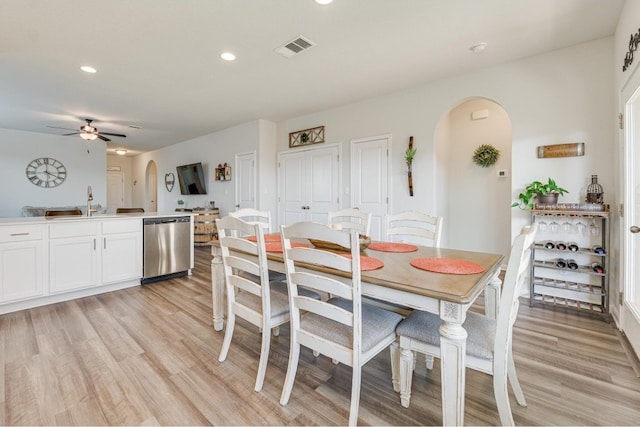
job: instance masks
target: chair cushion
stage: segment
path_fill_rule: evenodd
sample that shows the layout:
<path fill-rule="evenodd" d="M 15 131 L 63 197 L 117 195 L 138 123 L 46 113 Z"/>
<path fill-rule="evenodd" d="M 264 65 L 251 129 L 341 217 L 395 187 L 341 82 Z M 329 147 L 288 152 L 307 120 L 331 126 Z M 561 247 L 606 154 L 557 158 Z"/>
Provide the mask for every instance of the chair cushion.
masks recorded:
<path fill-rule="evenodd" d="M 269 281 L 286 281 L 286 274 L 277 272 L 275 271 L 269 270 Z M 252 281 L 256 283 L 260 283 L 259 276 L 244 271 L 240 271 L 237 275 Z"/>
<path fill-rule="evenodd" d="M 496 321 L 488 317 L 474 313 L 468 312 L 463 327 L 467 331 L 468 335 L 466 346 L 466 351 L 468 355 L 489 360 L 493 360 L 493 354 L 495 341 L 496 325 Z M 440 346 L 440 336 L 439 327 L 442 321 L 438 315 L 422 311 L 415 310 L 404 320 L 399 324 L 396 330 L 397 335 L 403 336 L 436 346 Z"/>
<path fill-rule="evenodd" d="M 271 313 L 272 316 L 277 316 L 290 311 L 289 308 L 288 295 L 279 290 L 273 289 L 279 287 L 282 282 L 270 282 L 270 291 Z M 262 313 L 262 302 L 260 297 L 251 293 L 245 291 L 237 292 L 236 299 L 237 302 L 259 313 Z"/>
<path fill-rule="evenodd" d="M 376 307 L 366 304 L 362 304 L 362 352 L 364 353 L 370 350 L 382 340 L 390 334 L 394 333 L 395 328 L 402 319 L 401 315 Z M 337 343 L 348 348 L 353 348 L 352 328 L 340 323 L 313 313 L 309 313 L 301 318 L 301 328 L 322 337 Z M 352 312 L 352 301 L 339 298 L 332 298 L 327 302 Z"/>
<path fill-rule="evenodd" d="M 288 295 L 288 287 L 286 281 L 278 281 L 276 282 L 271 282 L 271 287 L 272 291 L 276 291 L 284 293 L 286 295 Z M 298 295 L 315 299 L 320 300 L 321 298 L 319 294 L 313 291 L 303 287 L 298 286 Z M 286 280 L 286 276 L 285 279 Z"/>

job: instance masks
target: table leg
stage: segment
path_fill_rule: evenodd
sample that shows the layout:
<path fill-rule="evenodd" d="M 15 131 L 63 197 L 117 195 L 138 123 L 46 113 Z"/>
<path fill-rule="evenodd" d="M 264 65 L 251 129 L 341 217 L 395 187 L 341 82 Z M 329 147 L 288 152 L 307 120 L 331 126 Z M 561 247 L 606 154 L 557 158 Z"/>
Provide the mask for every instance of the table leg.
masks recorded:
<path fill-rule="evenodd" d="M 465 386 L 465 364 L 467 331 L 461 326 L 467 314 L 462 305 L 441 301 L 440 306 L 440 316 L 443 321 L 439 329 L 441 337 L 441 364 L 443 426 L 464 426 Z"/>
<path fill-rule="evenodd" d="M 211 246 L 212 253 L 211 270 L 212 294 L 213 320 L 214 330 L 219 331 L 223 329 L 224 319 L 224 270 L 221 247 Z"/>
<path fill-rule="evenodd" d="M 502 282 L 499 277 L 499 270 L 491 280 L 488 285 L 485 289 L 484 295 L 485 309 L 485 315 L 490 318 L 494 319 L 498 318 L 499 307 L 500 303 Z"/>

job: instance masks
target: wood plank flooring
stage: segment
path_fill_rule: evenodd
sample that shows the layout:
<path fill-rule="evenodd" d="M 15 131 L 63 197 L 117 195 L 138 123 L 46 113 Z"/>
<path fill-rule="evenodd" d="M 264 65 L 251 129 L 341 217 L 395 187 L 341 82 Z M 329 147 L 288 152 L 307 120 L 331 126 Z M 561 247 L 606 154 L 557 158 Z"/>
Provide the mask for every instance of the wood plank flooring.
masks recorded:
<path fill-rule="evenodd" d="M 259 332 L 239 318 L 228 358 L 223 364 L 217 361 L 224 333 L 214 331 L 211 322 L 210 259 L 208 248 L 197 248 L 194 276 L 176 279 L 0 316 L 0 425 L 344 425 L 348 421 L 351 369 L 303 350 L 291 401 L 286 407 L 278 404 L 288 359 L 288 327 L 282 327 L 280 336 L 272 338 L 272 347 L 264 388 L 257 394 L 253 389 L 260 348 Z M 640 425 L 640 380 L 634 372 L 614 327 L 598 319 L 522 305 L 514 334 L 515 362 L 529 407 L 519 407 L 512 398 L 514 418 L 517 425 Z M 420 357 L 414 376 L 411 406 L 403 409 L 391 387 L 389 352 L 383 352 L 363 368 L 359 425 L 437 425 L 441 423 L 439 363 L 428 373 Z M 491 377 L 467 369 L 466 425 L 498 425 Z"/>

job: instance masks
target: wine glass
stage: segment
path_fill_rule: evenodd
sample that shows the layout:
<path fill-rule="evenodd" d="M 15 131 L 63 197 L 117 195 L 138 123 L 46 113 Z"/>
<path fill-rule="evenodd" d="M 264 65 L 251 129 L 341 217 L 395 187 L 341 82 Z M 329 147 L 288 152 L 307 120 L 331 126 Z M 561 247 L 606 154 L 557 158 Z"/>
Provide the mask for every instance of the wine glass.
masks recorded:
<path fill-rule="evenodd" d="M 600 233 L 600 227 L 596 224 L 595 219 L 596 218 L 592 218 L 589 227 L 589 231 L 592 236 L 598 236 Z"/>
<path fill-rule="evenodd" d="M 578 221 L 575 225 L 575 231 L 577 234 L 581 234 L 586 235 L 588 231 L 587 226 L 585 223 L 580 220 L 578 220 Z"/>
<path fill-rule="evenodd" d="M 544 232 L 548 229 L 548 225 L 546 221 L 542 220 L 538 222 L 538 229 L 540 232 Z"/>
<path fill-rule="evenodd" d="M 555 220 L 557 219 L 556 216 L 552 216 L 552 221 L 549 226 L 551 232 L 556 233 L 557 233 L 560 227 L 559 223 Z"/>
<path fill-rule="evenodd" d="M 571 233 L 573 228 L 571 223 L 569 222 L 569 218 L 567 217 L 565 217 L 565 219 L 561 226 L 562 231 L 567 234 Z"/>

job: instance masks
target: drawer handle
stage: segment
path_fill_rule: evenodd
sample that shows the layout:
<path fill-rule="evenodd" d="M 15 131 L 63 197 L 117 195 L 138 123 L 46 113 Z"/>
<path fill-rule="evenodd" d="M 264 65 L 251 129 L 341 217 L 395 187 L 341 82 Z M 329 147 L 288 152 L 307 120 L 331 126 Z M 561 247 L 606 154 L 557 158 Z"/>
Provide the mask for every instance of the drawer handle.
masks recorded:
<path fill-rule="evenodd" d="M 24 232 L 20 233 L 11 233 L 10 236 L 26 236 L 30 234 L 29 232 Z"/>

